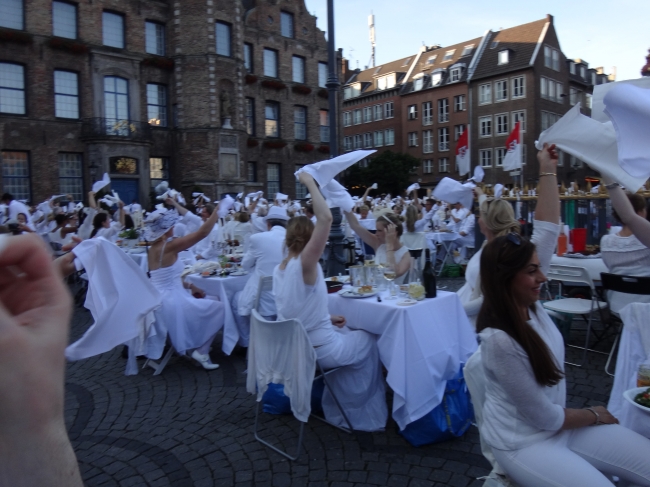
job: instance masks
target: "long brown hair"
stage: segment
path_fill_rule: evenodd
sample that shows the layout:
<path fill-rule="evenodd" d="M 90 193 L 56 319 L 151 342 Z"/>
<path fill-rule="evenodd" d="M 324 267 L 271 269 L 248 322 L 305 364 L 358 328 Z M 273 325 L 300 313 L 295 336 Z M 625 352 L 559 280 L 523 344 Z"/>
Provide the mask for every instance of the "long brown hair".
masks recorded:
<path fill-rule="evenodd" d="M 537 332 L 528 324 L 521 312 L 521 305 L 517 302 L 512 288 L 515 276 L 530 263 L 535 251 L 535 244 L 514 234 L 510 234 L 496 238 L 483 248 L 480 263 L 481 286 L 484 299 L 477 320 L 478 333 L 486 328 L 494 328 L 504 331 L 518 343 L 527 354 L 537 382 L 543 386 L 552 386 L 561 381 L 563 374 L 547 345 Z M 535 313 L 535 307 L 531 305 L 530 312 Z"/>
<path fill-rule="evenodd" d="M 290 219 L 286 227 L 286 231 L 285 244 L 288 250 L 296 254 L 300 254 L 310 239 L 314 229 L 314 225 L 312 221 L 305 216 L 298 216 Z"/>

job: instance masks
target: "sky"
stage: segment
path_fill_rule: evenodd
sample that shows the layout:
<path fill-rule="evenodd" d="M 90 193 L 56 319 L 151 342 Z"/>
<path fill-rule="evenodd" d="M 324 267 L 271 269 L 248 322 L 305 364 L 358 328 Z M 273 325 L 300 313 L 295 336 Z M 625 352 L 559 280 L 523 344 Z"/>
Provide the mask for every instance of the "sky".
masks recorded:
<path fill-rule="evenodd" d="M 423 44 L 446 46 L 481 36 L 489 29 L 495 31 L 538 20 L 549 14 L 554 15 L 554 23 L 562 51 L 569 58 L 580 58 L 588 62 L 590 67 L 603 67 L 608 75 L 616 67 L 617 80 L 638 79 L 650 45 L 650 0 L 547 0 L 543 2 L 532 2 L 525 0 L 466 0 L 462 1 L 404 0 L 334 0 L 336 31 L 336 48 L 343 48 L 343 55 L 350 60 L 350 68 L 363 68 L 370 64 L 371 47 L 369 39 L 368 18 L 371 12 L 375 14 L 376 44 L 376 61 L 377 65 L 415 54 Z M 320 29 L 327 31 L 327 0 L 305 0 L 308 11 L 318 17 L 317 24 Z"/>

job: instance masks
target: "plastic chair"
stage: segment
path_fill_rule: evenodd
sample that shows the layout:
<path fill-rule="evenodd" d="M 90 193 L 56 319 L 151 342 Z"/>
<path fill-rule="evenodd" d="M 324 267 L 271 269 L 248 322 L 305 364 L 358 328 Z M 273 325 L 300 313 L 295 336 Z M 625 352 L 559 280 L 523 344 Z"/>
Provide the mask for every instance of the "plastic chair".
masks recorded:
<path fill-rule="evenodd" d="M 331 387 L 326 376 L 338 369 L 323 370 L 317 360 L 315 351 L 303 326 L 298 320 L 269 321 L 262 318 L 258 311 L 254 309 L 251 314 L 251 328 L 248 359 L 247 391 L 257 395 L 254 429 L 255 439 L 290 460 L 296 460 L 300 454 L 304 433 L 304 426 L 308 419 L 309 415 L 311 398 L 311 389 L 313 381 L 323 378 L 324 384 L 329 390 L 349 429 L 339 427 L 318 416 L 312 416 L 351 434 L 353 428 Z M 285 384 L 285 393 L 287 384 L 291 384 L 291 392 L 287 394 L 290 399 L 293 415 L 301 422 L 297 447 L 294 456 L 262 439 L 258 432 L 259 411 L 262 395 L 261 391 L 265 390 L 267 383 L 272 381 Z M 300 379 L 306 373 L 310 380 L 308 387 Z M 259 384 L 258 373 L 263 376 L 263 382 Z M 319 373 L 315 375 L 317 366 Z"/>
<path fill-rule="evenodd" d="M 581 363 L 564 362 L 570 365 L 581 367 L 585 364 L 587 352 L 589 351 L 606 355 L 607 353 L 594 350 L 588 348 L 589 340 L 591 332 L 592 316 L 594 311 L 597 310 L 602 313 L 603 310 L 608 308 L 608 303 L 596 300 L 596 290 L 592 280 L 586 269 L 579 267 L 551 264 L 547 277 L 551 281 L 558 281 L 560 285 L 558 296 L 561 296 L 562 287 L 560 283 L 585 284 L 591 289 L 591 299 L 575 298 L 562 298 L 542 303 L 545 309 L 566 314 L 577 314 L 583 316 L 588 315 L 586 336 L 585 341 L 585 347 L 566 344 L 570 347 L 581 349 L 584 351 Z"/>
<path fill-rule="evenodd" d="M 601 281 L 603 289 L 627 294 L 646 295 L 650 295 L 650 277 L 627 276 L 608 273 L 601 273 Z M 608 370 L 616 348 L 619 342 L 624 324 L 619 314 L 610 310 L 610 313 L 616 318 L 619 323 L 619 327 L 605 366 L 605 372 L 611 376 L 615 375 Z"/>

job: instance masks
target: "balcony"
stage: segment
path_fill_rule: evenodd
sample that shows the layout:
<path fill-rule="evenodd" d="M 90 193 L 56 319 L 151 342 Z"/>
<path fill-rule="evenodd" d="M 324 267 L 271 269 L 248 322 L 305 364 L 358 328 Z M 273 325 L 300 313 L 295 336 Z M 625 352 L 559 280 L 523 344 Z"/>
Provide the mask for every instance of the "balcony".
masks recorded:
<path fill-rule="evenodd" d="M 81 138 L 86 140 L 91 139 L 106 139 L 119 140 L 142 141 L 148 142 L 152 140 L 151 129 L 148 123 L 123 119 L 93 118 L 82 119 L 82 131 Z"/>

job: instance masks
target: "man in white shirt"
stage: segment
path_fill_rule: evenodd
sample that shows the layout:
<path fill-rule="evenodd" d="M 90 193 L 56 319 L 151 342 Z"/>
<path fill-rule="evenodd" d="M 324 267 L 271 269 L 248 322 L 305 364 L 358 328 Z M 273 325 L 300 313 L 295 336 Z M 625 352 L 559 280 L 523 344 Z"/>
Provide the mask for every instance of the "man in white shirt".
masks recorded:
<path fill-rule="evenodd" d="M 466 261 L 468 247 L 474 247 L 475 243 L 475 223 L 476 219 L 474 214 L 469 213 L 461 223 L 460 222 L 459 233 L 460 237 L 454 241 L 451 247 L 453 250 L 460 249 L 460 262 Z"/>
<path fill-rule="evenodd" d="M 260 277 L 272 276 L 276 266 L 280 264 L 284 256 L 284 243 L 286 235 L 285 227 L 289 218 L 286 210 L 277 206 L 272 206 L 265 218 L 268 231 L 250 235 L 248 248 L 244 255 L 242 262 L 242 267 L 252 273 L 243 290 L 234 294 L 231 303 L 240 336 L 239 344 L 244 347 L 248 347 L 250 332 L 250 316 L 258 290 Z M 264 292 L 260 297 L 259 311 L 262 316 L 273 321 L 277 313 L 275 305 L 275 300 L 272 292 Z"/>
<path fill-rule="evenodd" d="M 457 202 L 451 211 L 450 222 L 452 227 L 457 231 L 460 229 L 462 222 L 467 216 L 469 213 L 469 209 L 465 208 L 460 202 Z"/>

